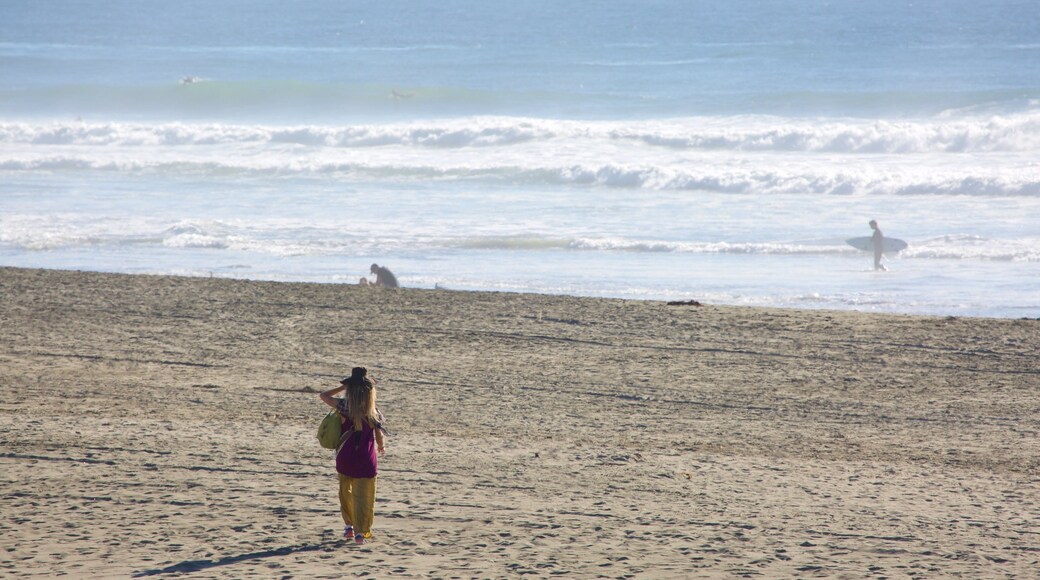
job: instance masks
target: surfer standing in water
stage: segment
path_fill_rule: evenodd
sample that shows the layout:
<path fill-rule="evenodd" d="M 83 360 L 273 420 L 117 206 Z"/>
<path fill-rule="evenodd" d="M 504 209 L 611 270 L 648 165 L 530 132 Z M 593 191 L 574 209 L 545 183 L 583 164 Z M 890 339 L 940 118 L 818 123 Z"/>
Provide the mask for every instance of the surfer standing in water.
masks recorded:
<path fill-rule="evenodd" d="M 881 262 L 883 254 L 883 247 L 884 237 L 882 232 L 878 226 L 876 220 L 870 220 L 869 225 L 873 232 L 871 239 L 874 256 L 874 269 L 876 270 L 887 271 L 887 269 Z"/>

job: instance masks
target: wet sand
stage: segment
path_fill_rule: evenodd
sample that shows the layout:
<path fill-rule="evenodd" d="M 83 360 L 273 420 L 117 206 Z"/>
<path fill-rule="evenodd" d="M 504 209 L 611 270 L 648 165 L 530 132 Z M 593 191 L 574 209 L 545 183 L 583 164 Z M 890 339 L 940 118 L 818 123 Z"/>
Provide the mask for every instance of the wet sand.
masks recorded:
<path fill-rule="evenodd" d="M 0 268 L 0 498 L 0 575 L 7 577 L 114 577 L 337 578 L 345 576 L 449 578 L 534 577 L 1036 578 L 1040 558 L 1040 321 L 928 317 L 687 305 L 570 297 L 122 275 Z M 357 365 L 366 366 L 379 383 L 379 401 L 393 432 L 380 463 L 374 543 L 361 547 L 341 541 L 332 456 L 316 444 L 315 431 L 325 411 L 317 396 Z"/>

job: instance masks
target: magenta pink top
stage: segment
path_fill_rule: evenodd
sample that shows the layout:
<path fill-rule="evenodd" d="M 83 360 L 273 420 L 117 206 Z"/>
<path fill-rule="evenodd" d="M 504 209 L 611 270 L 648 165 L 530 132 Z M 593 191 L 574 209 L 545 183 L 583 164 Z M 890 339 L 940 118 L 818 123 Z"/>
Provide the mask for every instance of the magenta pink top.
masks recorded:
<path fill-rule="evenodd" d="M 353 431 L 353 424 L 344 421 L 343 428 L 343 434 L 336 455 L 336 466 L 337 472 L 347 477 L 360 478 L 372 478 L 377 476 L 377 456 L 374 432 L 373 428 L 364 422 L 361 431 Z"/>

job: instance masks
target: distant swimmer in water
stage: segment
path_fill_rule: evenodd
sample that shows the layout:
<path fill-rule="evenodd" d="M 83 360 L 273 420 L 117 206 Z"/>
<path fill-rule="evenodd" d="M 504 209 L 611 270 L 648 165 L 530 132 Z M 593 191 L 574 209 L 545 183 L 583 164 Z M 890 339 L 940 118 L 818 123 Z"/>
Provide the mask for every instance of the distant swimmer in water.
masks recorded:
<path fill-rule="evenodd" d="M 369 285 L 390 288 L 399 288 L 399 284 L 394 274 L 387 268 L 374 263 L 370 266 L 370 272 L 377 275 L 375 282 L 369 282 L 367 278 L 361 278 L 359 284 L 365 286 Z"/>
<path fill-rule="evenodd" d="M 875 220 L 870 220 L 869 225 L 873 232 L 871 237 L 874 256 L 874 269 L 876 270 L 887 271 L 887 269 L 881 262 L 883 254 L 884 236 L 877 223 Z"/>

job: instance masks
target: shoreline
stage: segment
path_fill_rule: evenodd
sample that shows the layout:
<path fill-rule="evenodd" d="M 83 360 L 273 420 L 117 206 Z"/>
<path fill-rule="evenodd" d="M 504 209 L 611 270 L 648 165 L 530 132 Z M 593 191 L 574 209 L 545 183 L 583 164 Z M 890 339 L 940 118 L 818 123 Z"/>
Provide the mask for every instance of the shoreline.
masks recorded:
<path fill-rule="evenodd" d="M 14 576 L 139 577 L 202 571 L 208 578 L 264 575 L 340 578 L 346 559 L 377 577 L 553 575 L 691 577 L 742 576 L 1027 576 L 1040 564 L 1040 378 L 1038 321 L 736 306 L 668 306 L 665 302 L 494 292 L 368 289 L 353 285 L 5 268 L 0 268 L 0 423 L 5 511 L 0 530 L 9 541 L 0 569 Z M 391 429 L 377 487 L 375 542 L 361 549 L 340 542 L 332 460 L 313 435 L 324 413 L 317 395 L 358 364 L 380 380 L 378 397 Z"/>
<path fill-rule="evenodd" d="M 1040 320 L 1040 316 L 1036 318 L 1015 315 L 999 316 L 994 315 L 954 314 L 861 310 L 853 308 L 812 308 L 800 306 L 769 306 L 746 304 L 730 304 L 722 302 L 714 302 L 698 296 L 671 298 L 641 298 L 531 292 L 507 290 L 479 289 L 457 289 L 444 286 L 437 283 L 432 288 L 413 286 L 402 286 L 400 290 L 438 292 L 452 292 L 500 295 L 533 296 L 597 300 L 614 300 L 637 303 L 645 303 L 698 302 L 702 306 L 769 311 L 775 310 L 814 313 L 843 313 L 898 317 L 905 316 L 931 318 L 1024 321 Z M 138 276 L 192 280 L 222 280 L 249 283 L 330 286 L 357 286 L 356 283 L 341 281 L 304 281 L 248 278 L 210 272 L 206 275 L 154 273 L 134 273 L 103 270 L 88 270 L 0 265 L 0 270 L 11 270 L 46 271 L 136 277 Z"/>

